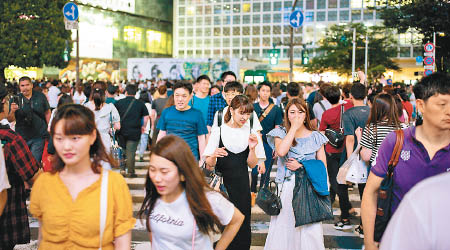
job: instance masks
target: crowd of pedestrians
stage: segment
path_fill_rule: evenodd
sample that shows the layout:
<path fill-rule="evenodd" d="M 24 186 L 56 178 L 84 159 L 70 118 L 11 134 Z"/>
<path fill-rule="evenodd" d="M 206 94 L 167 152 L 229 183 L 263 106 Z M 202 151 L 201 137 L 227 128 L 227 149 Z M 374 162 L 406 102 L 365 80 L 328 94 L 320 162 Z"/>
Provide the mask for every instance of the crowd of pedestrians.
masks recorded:
<path fill-rule="evenodd" d="M 450 172 L 450 76 L 441 72 L 421 79 L 412 89 L 402 85 L 370 86 L 357 82 L 340 85 L 328 83 L 277 83 L 241 84 L 233 71 L 222 72 L 219 84 L 212 86 L 209 76 L 201 75 L 194 82 L 184 81 L 169 82 L 161 81 L 121 83 L 88 82 L 71 85 L 58 81 L 36 82 L 27 77 L 20 78 L 16 85 L 0 86 L 0 134 L 6 171 L 0 171 L 0 180 L 9 180 L 0 185 L 0 250 L 13 248 L 31 240 L 26 202 L 31 188 L 29 208 L 31 215 L 39 220 L 39 249 L 99 248 L 110 249 L 130 249 L 131 233 L 135 223 L 131 195 L 124 178 L 136 178 L 135 160 L 144 161 L 144 152 L 150 150 L 150 155 L 145 187 L 146 194 L 138 216 L 145 222 L 153 249 L 251 249 L 251 210 L 261 189 L 270 187 L 272 166 L 277 166 L 274 181 L 278 189 L 279 211 L 271 216 L 265 249 L 325 249 L 321 219 L 312 220 L 305 224 L 299 223 L 299 216 L 317 217 L 316 211 L 307 210 L 304 201 L 298 202 L 298 196 L 311 189 L 326 207 L 322 212 L 332 214 L 332 204 L 339 207 L 340 215 L 333 228 L 339 230 L 354 230 L 364 241 L 366 249 L 445 249 L 450 243 L 443 233 L 427 237 L 428 232 L 444 232 L 450 223 L 450 216 L 442 209 L 450 204 L 444 193 Z M 365 180 L 352 183 L 337 181 L 344 165 L 352 164 L 355 153 L 361 159 Z M 349 219 L 357 213 L 349 199 L 349 188 L 358 188 L 361 201 L 361 222 L 353 226 Z M 207 169 L 224 179 L 220 189 L 208 185 L 204 175 Z M 377 226 L 381 216 L 388 221 L 393 216 L 385 232 Z M 393 196 L 386 208 L 380 201 L 387 192 Z M 320 184 L 328 187 L 325 193 L 319 190 Z M 301 187 L 304 176 L 309 189 Z M 392 179 L 386 189 L 385 179 Z M 122 156 L 126 164 L 119 164 Z M 120 167 L 120 171 L 109 171 Z"/>

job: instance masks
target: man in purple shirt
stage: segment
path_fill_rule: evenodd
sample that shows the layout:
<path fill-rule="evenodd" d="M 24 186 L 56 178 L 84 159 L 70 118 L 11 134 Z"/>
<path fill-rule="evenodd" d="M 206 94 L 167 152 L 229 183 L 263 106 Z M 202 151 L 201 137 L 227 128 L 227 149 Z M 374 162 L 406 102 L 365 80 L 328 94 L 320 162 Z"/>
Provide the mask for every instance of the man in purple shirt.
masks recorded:
<path fill-rule="evenodd" d="M 423 117 L 423 124 L 419 126 L 404 129 L 404 141 L 399 161 L 394 170 L 394 193 L 391 211 L 394 212 L 404 196 L 413 186 L 422 180 L 435 175 L 445 172 L 450 172 L 450 76 L 443 73 L 436 73 L 422 79 L 414 88 L 414 93 L 417 99 L 416 104 L 418 109 Z M 364 227 L 364 241 L 366 250 L 378 249 L 377 243 L 374 240 L 374 228 L 377 205 L 377 195 L 380 185 L 388 170 L 388 162 L 393 151 L 396 140 L 396 136 L 393 131 L 385 139 L 382 143 L 368 179 L 362 199 L 361 210 L 362 220 Z"/>

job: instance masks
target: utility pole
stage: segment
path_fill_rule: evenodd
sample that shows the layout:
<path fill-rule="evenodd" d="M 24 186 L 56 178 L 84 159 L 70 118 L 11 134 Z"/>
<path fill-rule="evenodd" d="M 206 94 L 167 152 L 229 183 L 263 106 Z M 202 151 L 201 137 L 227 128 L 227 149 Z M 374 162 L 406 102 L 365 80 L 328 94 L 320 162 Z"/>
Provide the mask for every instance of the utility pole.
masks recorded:
<path fill-rule="evenodd" d="M 433 43 L 435 48 L 433 52 L 433 57 L 435 61 L 435 63 L 433 65 L 433 72 L 437 71 L 436 70 L 436 48 L 437 50 L 436 41 L 436 32 L 433 32 Z"/>
<path fill-rule="evenodd" d="M 294 48 L 294 29 L 291 25 L 290 28 L 290 42 L 289 47 L 290 51 L 289 52 L 289 62 L 290 68 L 289 77 L 289 81 L 292 82 L 293 80 L 293 66 Z M 292 11 L 290 12 L 294 12 L 297 4 L 298 0 L 295 0 L 292 7 Z"/>
<path fill-rule="evenodd" d="M 353 80 L 353 75 L 355 71 L 355 61 L 356 45 L 356 28 L 353 28 L 353 39 L 352 43 L 353 41 L 352 57 L 352 78 Z"/>
<path fill-rule="evenodd" d="M 76 56 L 76 83 L 79 83 L 80 79 L 79 61 L 79 29 L 76 29 L 76 51 L 77 49 Z"/>
<path fill-rule="evenodd" d="M 366 32 L 365 45 L 365 73 L 364 71 L 366 78 L 367 81 L 367 77 L 368 73 L 367 75 L 368 71 L 367 73 L 368 67 L 368 46 L 369 42 L 368 38 L 368 34 Z"/>

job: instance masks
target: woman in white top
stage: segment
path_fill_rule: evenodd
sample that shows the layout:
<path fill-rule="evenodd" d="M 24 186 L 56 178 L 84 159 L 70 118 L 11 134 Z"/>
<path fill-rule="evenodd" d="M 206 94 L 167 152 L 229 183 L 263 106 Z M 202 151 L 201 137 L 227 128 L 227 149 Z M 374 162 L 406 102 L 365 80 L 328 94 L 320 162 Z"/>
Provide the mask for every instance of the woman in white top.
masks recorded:
<path fill-rule="evenodd" d="M 95 88 L 92 92 L 92 97 L 90 101 L 85 104 L 85 106 L 92 110 L 95 115 L 95 121 L 96 125 L 101 137 L 104 146 L 108 154 L 111 148 L 111 125 L 112 123 L 115 130 L 120 130 L 120 117 L 118 112 L 114 105 L 105 103 L 105 91 L 100 88 Z"/>
<path fill-rule="evenodd" d="M 223 176 L 224 183 L 231 202 L 245 215 L 245 219 L 238 233 L 229 248 L 232 249 L 249 249 L 251 241 L 251 230 L 250 226 L 251 206 L 251 201 L 248 172 L 248 167 L 253 168 L 257 165 L 264 167 L 265 153 L 260 135 L 255 130 L 251 129 L 247 122 L 253 111 L 253 104 L 246 95 L 238 95 L 233 98 L 227 111 L 224 118 L 225 123 L 218 127 L 213 127 L 208 143 L 203 154 L 207 164 L 210 168 L 215 167 Z"/>
<path fill-rule="evenodd" d="M 86 97 L 84 93 L 83 92 L 83 85 L 81 83 L 77 83 L 75 89 L 75 91 L 73 93 L 73 100 L 75 104 L 81 104 L 81 105 L 85 103 L 86 101 Z"/>
<path fill-rule="evenodd" d="M 138 215 L 141 219 L 145 217 L 151 243 L 154 250 L 166 249 L 175 250 L 186 250 L 190 249 L 201 250 L 213 250 L 213 243 L 210 239 L 209 233 L 218 233 L 222 230 L 222 235 L 215 249 L 226 249 L 238 231 L 245 217 L 222 194 L 213 190 L 207 185 L 195 159 L 187 143 L 179 137 L 172 135 L 167 135 L 156 144 L 151 153 L 149 171 L 146 182 L 146 195 Z"/>

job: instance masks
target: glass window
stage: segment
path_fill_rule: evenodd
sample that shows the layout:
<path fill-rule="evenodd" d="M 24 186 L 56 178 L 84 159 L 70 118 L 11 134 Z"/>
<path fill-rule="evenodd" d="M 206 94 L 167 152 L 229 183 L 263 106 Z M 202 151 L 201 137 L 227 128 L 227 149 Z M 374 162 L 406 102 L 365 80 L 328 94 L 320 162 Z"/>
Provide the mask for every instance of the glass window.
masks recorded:
<path fill-rule="evenodd" d="M 211 39 L 205 39 L 204 42 L 205 47 L 210 47 L 211 45 Z"/>
<path fill-rule="evenodd" d="M 240 36 L 240 27 L 233 27 L 233 35 L 236 36 Z"/>
<path fill-rule="evenodd" d="M 203 32 L 202 28 L 196 28 L 196 36 L 202 36 Z"/>
<path fill-rule="evenodd" d="M 328 8 L 337 8 L 337 0 L 328 0 Z"/>
<path fill-rule="evenodd" d="M 211 28 L 207 27 L 209 28 L 205 28 L 204 33 L 204 34 L 206 37 L 210 37 L 212 33 L 211 32 Z"/>
<path fill-rule="evenodd" d="M 223 16 L 223 22 L 224 26 L 226 23 L 227 25 L 231 23 L 231 16 Z"/>
<path fill-rule="evenodd" d="M 251 11 L 251 7 L 250 3 L 244 3 L 242 6 L 242 12 L 247 13 L 249 13 Z"/>
<path fill-rule="evenodd" d="M 259 3 L 253 3 L 253 12 L 260 12 L 261 10 L 261 4 Z"/>
<path fill-rule="evenodd" d="M 273 9 L 275 11 L 281 11 L 282 6 L 282 2 L 274 2 Z"/>
<path fill-rule="evenodd" d="M 211 6 L 205 6 L 205 14 L 211 14 Z"/>
<path fill-rule="evenodd" d="M 270 35 L 271 33 L 271 27 L 269 26 L 263 26 L 263 34 L 266 35 Z"/>
<path fill-rule="evenodd" d="M 212 22 L 211 16 L 206 16 L 205 19 L 205 25 L 211 25 L 211 20 Z"/>
<path fill-rule="evenodd" d="M 214 30 L 214 36 L 221 36 L 221 28 L 219 27 L 215 27 Z"/>
<path fill-rule="evenodd" d="M 224 27 L 223 30 L 223 35 L 225 36 L 229 36 L 230 34 L 230 27 Z"/>
<path fill-rule="evenodd" d="M 284 1 L 284 8 L 292 8 L 293 3 L 291 2 L 293 1 Z"/>
<path fill-rule="evenodd" d="M 257 47 L 261 46 L 260 45 L 260 38 L 254 37 L 256 38 L 252 38 L 252 46 Z"/>
<path fill-rule="evenodd" d="M 279 12 L 278 14 L 274 14 L 273 17 L 273 23 L 281 23 L 282 21 L 282 16 Z"/>
<path fill-rule="evenodd" d="M 243 24 L 250 24 L 250 19 L 251 21 L 250 16 L 251 15 L 244 15 L 243 18 Z"/>
<path fill-rule="evenodd" d="M 364 0 L 351 0 L 351 8 L 362 8 L 362 1 Z"/>
<path fill-rule="evenodd" d="M 193 26 L 194 25 L 194 21 L 193 17 L 188 17 L 187 20 L 187 26 Z"/>
<path fill-rule="evenodd" d="M 229 56 L 230 54 L 230 50 L 228 49 L 224 49 L 223 52 L 223 56 Z"/>
<path fill-rule="evenodd" d="M 373 0 L 364 0 L 364 8 L 371 7 L 375 7 L 375 1 Z"/>
<path fill-rule="evenodd" d="M 260 49 L 252 49 L 252 55 L 256 56 L 260 56 Z M 259 41 L 258 42 L 259 44 Z"/>
<path fill-rule="evenodd" d="M 214 16 L 214 25 L 220 25 L 221 23 L 221 17 L 219 16 Z"/>
<path fill-rule="evenodd" d="M 179 50 L 178 53 L 179 56 L 185 56 L 184 53 L 186 51 L 182 50 Z"/>
<path fill-rule="evenodd" d="M 214 47 L 220 47 L 221 45 L 221 39 L 217 38 L 215 38 L 213 44 Z"/>
<path fill-rule="evenodd" d="M 200 17 L 196 17 L 196 25 L 199 26 L 203 25 L 203 18 L 201 15 Z"/>
<path fill-rule="evenodd" d="M 281 34 L 282 27 L 280 26 L 273 26 L 273 34 Z"/>
<path fill-rule="evenodd" d="M 306 0 L 306 9 L 314 9 L 314 0 Z"/>
<path fill-rule="evenodd" d="M 223 13 L 228 14 L 230 14 L 232 12 L 231 9 L 231 5 L 230 4 L 226 4 L 225 6 L 224 4 Z"/>
<path fill-rule="evenodd" d="M 285 36 L 284 38 L 283 36 L 283 43 L 285 44 L 289 44 L 290 42 L 290 37 L 289 36 Z"/>
<path fill-rule="evenodd" d="M 272 46 L 271 42 L 270 37 L 263 37 L 262 41 L 263 45 L 263 46 L 267 47 Z"/>
<path fill-rule="evenodd" d="M 221 14 L 222 10 L 222 5 L 214 5 L 214 14 Z"/>
<path fill-rule="evenodd" d="M 187 35 L 188 37 L 192 37 L 194 32 L 193 29 L 194 28 L 188 28 L 187 31 Z"/>
<path fill-rule="evenodd" d="M 423 56 L 424 51 L 422 46 L 418 47 L 413 47 L 413 57 L 422 56 Z"/>
<path fill-rule="evenodd" d="M 372 20 L 374 16 L 374 15 L 373 11 L 369 10 L 364 10 L 363 16 L 364 14 L 364 20 Z"/>
<path fill-rule="evenodd" d="M 258 26 L 253 26 L 252 29 L 252 34 L 255 35 L 259 35 L 260 33 L 260 27 Z"/>
<path fill-rule="evenodd" d="M 182 17 L 178 18 L 178 25 L 180 26 L 184 26 L 185 24 L 185 18 L 180 18 Z"/>
<path fill-rule="evenodd" d="M 204 55 L 205 57 L 209 57 L 211 54 L 211 50 L 204 50 Z"/>
<path fill-rule="evenodd" d="M 236 13 L 240 13 L 240 9 L 241 5 L 239 4 L 234 4 L 233 7 L 233 12 Z"/>
<path fill-rule="evenodd" d="M 222 46 L 225 47 L 229 47 L 230 45 L 230 38 L 225 38 L 224 37 Z"/>
<path fill-rule="evenodd" d="M 325 9 L 326 7 L 326 0 L 317 0 L 317 9 Z"/>
<path fill-rule="evenodd" d="M 243 49 L 242 52 L 242 56 L 244 57 L 248 57 L 250 53 L 250 50 L 248 49 Z"/>
<path fill-rule="evenodd" d="M 238 49 L 233 49 L 232 52 L 233 56 L 236 57 L 240 57 L 240 50 Z"/>
<path fill-rule="evenodd" d="M 192 39 L 188 39 L 187 42 L 187 47 L 191 48 L 192 46 L 193 48 L 193 40 Z"/>
<path fill-rule="evenodd" d="M 263 17 L 263 23 L 271 23 L 271 14 L 264 14 Z"/>
<path fill-rule="evenodd" d="M 271 2 L 264 2 L 263 5 L 263 11 L 266 12 L 270 12 L 271 10 Z"/>
<path fill-rule="evenodd" d="M 381 12 L 380 11 L 376 11 L 376 19 L 381 19 Z"/>
<path fill-rule="evenodd" d="M 195 14 L 195 10 L 194 6 L 190 6 L 186 8 L 186 14 L 190 16 L 193 16 Z"/>
<path fill-rule="evenodd" d="M 410 54 L 410 47 L 400 47 L 400 57 L 411 57 Z"/>
<path fill-rule="evenodd" d="M 349 21 L 349 11 L 347 10 L 342 10 L 344 11 L 340 11 L 340 16 L 339 20 L 342 21 Z"/>
<path fill-rule="evenodd" d="M 273 37 L 273 43 L 278 44 L 282 43 L 281 42 L 281 37 Z"/>
<path fill-rule="evenodd" d="M 203 6 L 197 6 L 196 9 L 196 15 L 202 15 L 203 13 Z"/>
<path fill-rule="evenodd" d="M 240 38 L 233 38 L 233 47 L 240 47 Z"/>
<path fill-rule="evenodd" d="M 196 50 L 195 53 L 196 51 L 196 56 L 200 57 L 201 55 L 202 57 L 202 50 Z M 197 46 L 199 47 L 198 44 Z"/>
<path fill-rule="evenodd" d="M 337 19 L 337 11 L 328 11 L 328 21 L 336 21 Z"/>
<path fill-rule="evenodd" d="M 185 7 L 179 7 L 179 15 L 185 15 Z"/>
<path fill-rule="evenodd" d="M 197 39 L 196 42 L 196 46 L 197 48 L 201 48 L 203 44 L 203 39 Z"/>
<path fill-rule="evenodd" d="M 213 52 L 214 55 L 219 56 L 220 56 L 221 52 L 221 50 L 219 49 L 214 49 Z"/>
<path fill-rule="evenodd" d="M 348 8 L 349 6 L 349 0 L 340 0 L 340 8 Z"/>
<path fill-rule="evenodd" d="M 311 12 L 306 12 L 305 19 L 305 20 L 309 22 L 313 22 L 314 20 L 314 12 L 310 11 Z"/>
<path fill-rule="evenodd" d="M 356 20 L 360 20 L 361 18 L 361 11 L 359 10 L 354 10 L 350 11 L 352 12 L 352 21 Z"/>
<path fill-rule="evenodd" d="M 178 41 L 179 45 L 179 47 L 183 48 L 185 45 L 185 41 L 186 40 L 182 39 Z"/>
<path fill-rule="evenodd" d="M 250 38 L 248 38 L 244 37 L 243 39 L 242 37 L 242 46 L 248 47 L 249 45 L 250 47 Z"/>
<path fill-rule="evenodd" d="M 250 35 L 250 27 L 249 26 L 246 26 L 242 27 L 242 35 Z"/>
<path fill-rule="evenodd" d="M 326 12 L 322 11 L 318 11 L 320 12 L 317 12 L 317 17 L 316 21 L 325 21 L 326 16 Z"/>
<path fill-rule="evenodd" d="M 233 24 L 240 24 L 240 16 L 238 15 L 234 16 L 233 17 Z"/>
<path fill-rule="evenodd" d="M 261 23 L 260 22 L 260 15 L 259 14 L 257 15 L 253 15 L 253 24 Z"/>
<path fill-rule="evenodd" d="M 290 26 L 285 25 L 283 28 L 283 33 L 286 34 L 290 34 L 290 28 L 291 30 Z"/>

